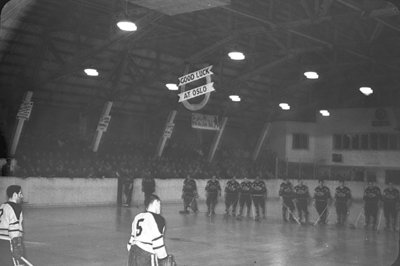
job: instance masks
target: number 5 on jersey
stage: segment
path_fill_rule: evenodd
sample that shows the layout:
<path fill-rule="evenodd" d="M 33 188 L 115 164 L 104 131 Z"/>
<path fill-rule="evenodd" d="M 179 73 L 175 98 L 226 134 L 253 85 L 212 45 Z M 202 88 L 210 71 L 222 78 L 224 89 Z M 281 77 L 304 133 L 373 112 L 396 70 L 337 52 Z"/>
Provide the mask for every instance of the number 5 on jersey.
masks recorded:
<path fill-rule="evenodd" d="M 136 227 L 136 238 L 138 235 L 139 237 L 142 232 L 142 228 L 140 224 L 144 221 L 143 217 L 141 220 L 140 218 L 137 222 Z"/>

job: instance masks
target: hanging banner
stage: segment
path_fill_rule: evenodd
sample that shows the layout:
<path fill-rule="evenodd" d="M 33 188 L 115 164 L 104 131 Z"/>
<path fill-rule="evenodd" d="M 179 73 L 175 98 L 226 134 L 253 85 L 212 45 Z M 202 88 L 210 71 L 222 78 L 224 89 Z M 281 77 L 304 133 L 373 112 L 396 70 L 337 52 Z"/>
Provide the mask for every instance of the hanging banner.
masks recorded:
<path fill-rule="evenodd" d="M 188 91 L 185 91 L 177 95 L 179 96 L 179 101 L 177 102 L 182 102 L 211 92 L 215 90 L 213 86 L 214 83 L 213 82 L 211 83 L 197 87 Z"/>
<path fill-rule="evenodd" d="M 166 138 L 170 138 L 172 135 L 175 124 L 173 123 L 167 123 L 166 126 L 163 136 Z"/>
<path fill-rule="evenodd" d="M 178 77 L 179 82 L 178 86 L 180 86 L 193 82 L 202 78 L 204 78 L 213 74 L 215 73 L 211 72 L 211 68 L 214 66 L 210 65 L 212 66 L 209 66 L 191 73 L 185 75 L 179 78 Z"/>
<path fill-rule="evenodd" d="M 30 116 L 33 106 L 33 102 L 31 101 L 24 101 L 20 106 L 20 107 L 17 114 L 17 118 L 20 119 L 25 120 L 29 120 Z"/>
<path fill-rule="evenodd" d="M 218 120 L 218 116 L 212 115 L 207 115 L 195 113 L 192 113 L 192 128 L 202 129 L 209 130 L 218 130 L 220 129 L 220 125 Z"/>
<path fill-rule="evenodd" d="M 110 122 L 111 118 L 111 116 L 108 116 L 106 115 L 102 117 L 101 118 L 99 122 L 97 127 L 97 131 L 99 131 L 106 132 Z"/>

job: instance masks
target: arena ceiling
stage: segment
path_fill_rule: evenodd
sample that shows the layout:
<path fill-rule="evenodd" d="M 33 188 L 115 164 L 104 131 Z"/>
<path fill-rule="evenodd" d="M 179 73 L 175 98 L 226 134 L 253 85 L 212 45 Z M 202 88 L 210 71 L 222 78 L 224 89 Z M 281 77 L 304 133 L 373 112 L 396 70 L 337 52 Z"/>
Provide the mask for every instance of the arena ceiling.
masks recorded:
<path fill-rule="evenodd" d="M 213 65 L 213 80 L 216 91 L 212 93 L 209 103 L 201 112 L 229 117 L 238 123 L 260 122 L 270 118 L 270 114 L 282 113 L 277 105 L 282 101 L 291 105 L 290 119 L 312 119 L 318 109 L 354 107 L 398 106 L 400 95 L 398 85 L 400 78 L 400 21 L 398 9 L 391 3 L 381 0 L 228 0 L 62 0 L 10 0 L 2 11 L 0 65 L 1 103 L 16 111 L 25 91 L 32 90 L 35 104 L 72 107 L 84 110 L 101 106 L 107 101 L 114 101 L 112 112 L 165 118 L 169 111 L 176 110 L 189 113 L 178 101 L 177 92 L 167 90 L 164 84 L 177 81 L 187 67 L 193 70 L 209 64 Z M 137 24 L 138 30 L 134 32 L 122 32 L 116 26 L 116 21 L 125 15 Z M 241 49 L 247 58 L 242 61 L 231 61 L 226 54 L 233 49 Z M 305 70 L 318 71 L 319 80 L 308 80 L 302 75 Z M 87 67 L 95 67 L 101 74 L 97 77 L 88 77 L 82 70 Z M 367 97 L 358 92 L 359 86 L 371 86 L 375 93 Z M 227 97 L 232 94 L 238 94 L 243 100 L 239 103 L 234 103 Z"/>

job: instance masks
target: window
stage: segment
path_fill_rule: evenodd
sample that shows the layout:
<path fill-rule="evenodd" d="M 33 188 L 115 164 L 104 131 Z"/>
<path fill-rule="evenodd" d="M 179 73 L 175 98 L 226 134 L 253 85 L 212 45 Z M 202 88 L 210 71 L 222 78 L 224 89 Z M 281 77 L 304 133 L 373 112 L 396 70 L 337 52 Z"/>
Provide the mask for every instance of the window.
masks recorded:
<path fill-rule="evenodd" d="M 309 147 L 309 137 L 307 134 L 299 133 L 294 133 L 293 136 L 292 145 L 292 149 L 308 149 Z"/>
<path fill-rule="evenodd" d="M 398 142 L 398 138 L 399 139 L 397 134 L 390 134 L 389 137 L 389 149 L 391 150 L 395 150 L 399 148 Z"/>
<path fill-rule="evenodd" d="M 387 150 L 388 148 L 388 134 L 379 134 L 379 149 L 382 150 Z"/>
<path fill-rule="evenodd" d="M 349 134 L 333 134 L 333 150 L 383 150 L 400 150 L 400 134 L 386 133 L 366 133 L 356 134 L 353 133 Z"/>
<path fill-rule="evenodd" d="M 346 134 L 345 133 L 342 137 L 342 144 L 343 144 L 342 148 L 345 149 L 350 149 L 350 145 L 351 141 L 350 135 Z"/>
<path fill-rule="evenodd" d="M 359 142 L 360 136 L 357 134 L 355 134 L 351 136 L 351 142 L 352 146 L 351 148 L 355 150 L 358 150 L 360 146 Z"/>
<path fill-rule="evenodd" d="M 370 136 L 370 149 L 373 150 L 377 150 L 378 148 L 378 134 L 374 133 L 371 133 Z"/>
<path fill-rule="evenodd" d="M 341 150 L 342 148 L 342 135 L 338 134 L 334 134 L 333 139 L 333 148 L 336 150 Z"/>
<path fill-rule="evenodd" d="M 361 149 L 367 150 L 369 147 L 369 141 L 368 134 L 361 134 Z"/>

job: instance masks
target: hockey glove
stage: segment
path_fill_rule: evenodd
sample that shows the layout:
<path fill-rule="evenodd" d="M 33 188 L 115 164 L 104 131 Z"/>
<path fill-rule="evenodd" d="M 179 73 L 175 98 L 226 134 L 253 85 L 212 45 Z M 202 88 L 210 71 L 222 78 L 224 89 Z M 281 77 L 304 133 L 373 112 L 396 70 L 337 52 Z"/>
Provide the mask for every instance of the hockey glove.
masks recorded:
<path fill-rule="evenodd" d="M 22 237 L 16 237 L 12 239 L 11 238 L 12 256 L 17 259 L 21 259 L 21 256 L 23 256 L 24 250 L 23 244 Z"/>
<path fill-rule="evenodd" d="M 176 261 L 175 263 L 174 256 L 170 254 L 165 258 L 160 260 L 158 260 L 159 264 L 159 266 L 176 266 Z"/>

